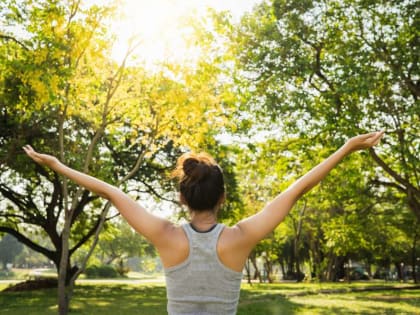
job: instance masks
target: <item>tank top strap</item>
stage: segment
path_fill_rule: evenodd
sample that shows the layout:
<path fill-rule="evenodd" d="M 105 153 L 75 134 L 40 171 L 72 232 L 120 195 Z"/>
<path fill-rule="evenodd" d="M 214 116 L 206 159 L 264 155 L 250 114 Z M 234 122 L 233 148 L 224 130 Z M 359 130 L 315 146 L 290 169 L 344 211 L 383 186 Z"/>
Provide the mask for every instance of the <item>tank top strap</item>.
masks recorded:
<path fill-rule="evenodd" d="M 193 244 L 202 243 L 207 243 L 207 247 L 209 247 L 214 250 L 217 246 L 218 239 L 225 226 L 225 225 L 221 223 L 217 223 L 216 226 L 207 232 L 199 232 L 194 229 L 189 223 L 182 224 L 182 226 L 187 236 L 189 241 L 190 247 L 194 247 Z"/>
<path fill-rule="evenodd" d="M 219 240 L 220 235 L 224 228 L 224 224 L 218 223 L 216 227 L 212 230 L 214 236 L 212 238 L 212 248 L 213 246 L 215 256 L 217 256 L 217 252 L 216 252 L 218 240 Z"/>

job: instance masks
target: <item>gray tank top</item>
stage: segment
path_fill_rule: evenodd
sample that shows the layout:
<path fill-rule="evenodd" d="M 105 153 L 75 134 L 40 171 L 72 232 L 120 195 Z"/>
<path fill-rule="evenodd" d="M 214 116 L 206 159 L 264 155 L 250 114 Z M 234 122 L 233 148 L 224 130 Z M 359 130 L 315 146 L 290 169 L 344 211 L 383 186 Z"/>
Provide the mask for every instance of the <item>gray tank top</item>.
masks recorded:
<path fill-rule="evenodd" d="M 240 288 L 242 277 L 242 272 L 237 272 L 223 265 L 217 254 L 216 247 L 220 234 L 224 228 L 224 224 L 217 224 L 211 231 L 202 233 L 196 231 L 188 224 L 181 225 L 185 231 L 189 241 L 189 255 L 187 259 L 179 265 L 168 268 L 165 268 L 165 273 L 168 303 L 167 308 L 169 315 L 235 315 L 239 298 Z"/>

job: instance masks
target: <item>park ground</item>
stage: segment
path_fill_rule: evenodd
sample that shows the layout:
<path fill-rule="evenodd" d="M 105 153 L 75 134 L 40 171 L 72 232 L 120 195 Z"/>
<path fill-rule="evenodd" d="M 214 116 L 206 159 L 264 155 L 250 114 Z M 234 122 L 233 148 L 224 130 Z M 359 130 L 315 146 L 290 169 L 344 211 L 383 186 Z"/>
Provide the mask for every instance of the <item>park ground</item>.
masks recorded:
<path fill-rule="evenodd" d="M 412 284 L 403 284 L 395 282 L 371 282 L 335 283 L 303 283 L 249 284 L 243 283 L 238 310 L 238 315 L 319 314 L 420 314 L 420 287 Z M 70 315 L 129 315 L 133 314 L 150 315 L 159 315 L 166 314 L 166 296 L 164 284 L 160 278 L 152 279 L 94 280 L 79 280 L 72 299 Z M 51 289 L 26 292 L 0 292 L 1 315 L 51 315 L 57 313 L 56 298 L 56 290 Z M 0 291 L 11 285 L 11 281 L 1 281 L 0 286 Z"/>

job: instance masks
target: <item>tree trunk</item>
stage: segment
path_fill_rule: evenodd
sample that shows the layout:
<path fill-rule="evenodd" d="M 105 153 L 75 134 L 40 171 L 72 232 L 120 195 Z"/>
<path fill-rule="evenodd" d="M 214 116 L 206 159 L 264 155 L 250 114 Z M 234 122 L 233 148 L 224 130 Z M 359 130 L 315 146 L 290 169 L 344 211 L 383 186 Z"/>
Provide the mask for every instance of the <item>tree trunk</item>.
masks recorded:
<path fill-rule="evenodd" d="M 69 248 L 70 226 L 71 222 L 70 217 L 68 213 L 70 211 L 66 210 L 66 214 L 65 221 L 62 233 L 62 243 L 60 263 L 59 269 L 58 280 L 58 297 L 59 315 L 67 315 L 68 311 L 69 304 L 71 292 L 68 291 L 68 281 L 69 277 L 68 272 L 70 265 Z"/>
<path fill-rule="evenodd" d="M 291 252 L 287 260 L 287 279 L 290 280 L 295 279 L 295 268 L 294 270 L 295 264 L 295 255 L 293 247 L 291 248 Z"/>
<path fill-rule="evenodd" d="M 262 282 L 261 271 L 260 273 L 259 269 L 257 265 L 255 252 L 254 254 L 250 256 L 250 260 L 254 268 L 254 273 L 253 280 L 258 279 L 261 284 Z"/>
<path fill-rule="evenodd" d="M 336 281 L 336 272 L 337 258 L 333 253 L 329 253 L 328 258 L 328 263 L 326 273 L 326 280 L 329 281 Z"/>
<path fill-rule="evenodd" d="M 299 244 L 302 231 L 302 229 L 303 221 L 307 203 L 305 199 L 304 204 L 299 213 L 299 219 L 298 217 L 297 227 L 294 223 L 295 231 L 295 236 L 293 244 L 294 248 L 293 248 L 295 259 L 296 280 L 300 283 L 303 279 L 303 277 L 301 277 L 299 250 Z"/>
<path fill-rule="evenodd" d="M 266 278 L 269 283 L 272 283 L 273 281 L 271 277 L 272 271 L 272 262 L 266 257 L 264 257 L 265 262 L 264 263 L 264 267 L 266 275 Z"/>
<path fill-rule="evenodd" d="M 69 268 L 70 264 L 68 262 L 66 271 L 63 275 L 64 279 L 60 278 L 60 273 L 59 271 L 58 292 L 58 304 L 59 302 L 58 309 L 60 315 L 64 315 L 68 314 L 69 310 L 69 305 L 73 291 L 74 287 L 74 282 L 71 277 L 77 272 L 78 267 Z"/>
<path fill-rule="evenodd" d="M 279 262 L 283 277 L 284 280 L 286 276 L 286 272 L 283 260 L 281 259 L 279 259 Z"/>
<path fill-rule="evenodd" d="M 250 268 L 250 260 L 248 256 L 245 266 L 247 281 L 248 284 L 252 285 L 251 279 Z"/>
<path fill-rule="evenodd" d="M 418 283 L 419 279 L 417 279 L 417 250 L 416 252 L 417 246 L 417 241 L 419 236 L 418 229 L 419 231 L 418 224 L 419 220 L 418 222 L 417 220 L 414 229 L 415 229 L 412 246 L 412 274 L 414 282 L 414 283 Z"/>
<path fill-rule="evenodd" d="M 401 263 L 395 262 L 395 266 L 397 271 L 398 279 L 401 283 L 403 281 L 404 277 L 404 264 L 402 261 Z"/>

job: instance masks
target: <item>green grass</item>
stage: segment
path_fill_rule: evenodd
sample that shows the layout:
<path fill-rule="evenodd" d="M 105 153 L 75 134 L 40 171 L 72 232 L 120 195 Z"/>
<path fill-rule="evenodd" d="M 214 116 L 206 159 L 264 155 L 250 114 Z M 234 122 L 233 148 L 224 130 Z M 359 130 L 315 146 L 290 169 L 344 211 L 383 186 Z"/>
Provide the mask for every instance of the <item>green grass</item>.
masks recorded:
<path fill-rule="evenodd" d="M 321 290 L 338 290 L 342 291 L 362 287 L 377 285 L 379 283 L 329 284 L 255 284 L 251 286 L 243 283 L 238 311 L 238 315 L 314 314 L 411 314 L 420 314 L 420 289 L 411 290 L 333 293 L 329 294 L 317 293 Z M 79 284 L 76 288 L 71 305 L 71 315 L 129 315 L 133 314 L 150 315 L 157 315 L 166 314 L 166 298 L 165 287 L 161 284 Z M 16 292 L 10 293 L 0 292 L 1 315 L 45 315 L 56 314 L 57 310 L 56 301 L 56 290 L 41 290 L 32 292 Z M 0 284 L 0 291 L 7 286 Z"/>
<path fill-rule="evenodd" d="M 238 314 L 248 315 L 253 314 L 275 315 L 280 314 L 368 314 L 376 315 L 379 314 L 420 314 L 420 289 L 412 290 L 398 290 L 362 292 L 349 292 L 328 294 L 318 293 L 322 290 L 350 291 L 352 289 L 371 287 L 373 286 L 377 287 L 379 283 L 354 283 L 350 285 L 341 283 L 315 284 L 269 284 L 255 285 L 251 288 L 247 285 L 243 285 L 240 302 L 238 310 Z M 385 284 L 392 287 L 397 284 Z"/>

